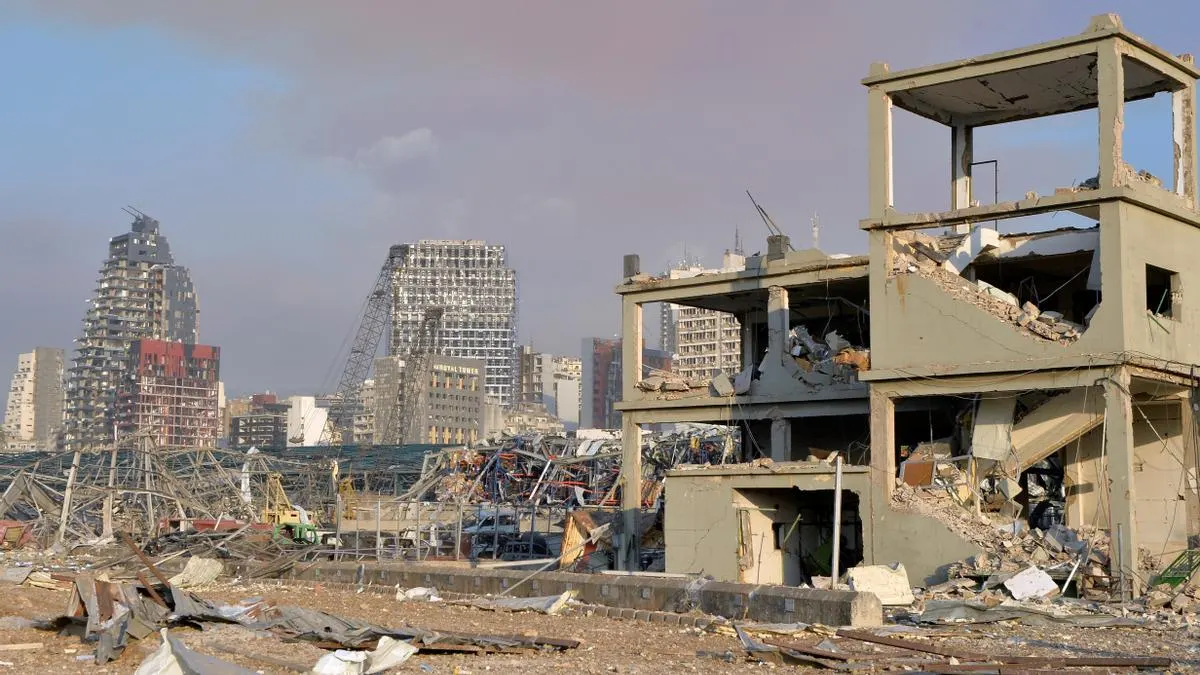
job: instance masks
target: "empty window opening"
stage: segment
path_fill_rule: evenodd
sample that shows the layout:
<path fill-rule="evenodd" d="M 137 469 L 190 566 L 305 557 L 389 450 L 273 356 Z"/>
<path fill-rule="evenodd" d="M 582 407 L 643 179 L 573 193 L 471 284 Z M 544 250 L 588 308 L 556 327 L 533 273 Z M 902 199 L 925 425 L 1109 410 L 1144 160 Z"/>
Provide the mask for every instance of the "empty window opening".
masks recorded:
<path fill-rule="evenodd" d="M 849 489 L 842 489 L 839 562 L 836 575 L 832 574 L 833 533 L 835 490 L 804 490 L 794 488 L 738 489 L 742 498 L 753 506 L 743 510 L 740 538 L 744 545 L 747 557 L 742 574 L 743 580 L 755 583 L 780 583 L 786 585 L 812 584 L 813 577 L 838 576 L 863 561 L 865 549 L 859 493 Z"/>
<path fill-rule="evenodd" d="M 1150 265 L 1146 265 L 1145 273 L 1146 289 L 1146 308 L 1149 313 L 1168 318 L 1174 318 L 1177 312 L 1175 297 L 1179 290 L 1179 276 L 1176 272 Z"/>
<path fill-rule="evenodd" d="M 1165 79 L 1151 68 L 1132 58 L 1123 57 L 1121 61 L 1127 85 L 1142 86 L 1149 82 L 1158 80 L 1163 88 L 1149 94 L 1141 94 L 1134 98 L 1127 97 L 1124 104 L 1122 128 L 1120 132 L 1122 160 L 1130 171 L 1130 182 L 1142 182 L 1168 190 L 1174 190 L 1172 174 L 1175 158 L 1173 138 L 1173 106 L 1171 90 L 1180 86 Z"/>

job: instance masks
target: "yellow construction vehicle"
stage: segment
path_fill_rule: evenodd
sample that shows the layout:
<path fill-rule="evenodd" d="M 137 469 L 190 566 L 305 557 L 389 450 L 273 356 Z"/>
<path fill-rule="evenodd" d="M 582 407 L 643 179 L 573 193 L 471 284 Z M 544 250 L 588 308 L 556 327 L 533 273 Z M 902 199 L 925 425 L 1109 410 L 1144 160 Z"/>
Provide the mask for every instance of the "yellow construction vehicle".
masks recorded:
<path fill-rule="evenodd" d="M 338 493 L 340 496 L 343 509 L 342 518 L 348 520 L 357 520 L 357 514 L 358 500 L 352 477 L 348 476 L 341 479 L 338 483 Z"/>
<path fill-rule="evenodd" d="M 274 535 L 278 538 L 289 539 L 298 543 L 316 543 L 316 524 L 304 509 L 293 505 L 282 486 L 282 475 L 276 471 L 267 475 L 265 494 L 265 502 L 261 517 L 262 522 L 274 525 Z"/>

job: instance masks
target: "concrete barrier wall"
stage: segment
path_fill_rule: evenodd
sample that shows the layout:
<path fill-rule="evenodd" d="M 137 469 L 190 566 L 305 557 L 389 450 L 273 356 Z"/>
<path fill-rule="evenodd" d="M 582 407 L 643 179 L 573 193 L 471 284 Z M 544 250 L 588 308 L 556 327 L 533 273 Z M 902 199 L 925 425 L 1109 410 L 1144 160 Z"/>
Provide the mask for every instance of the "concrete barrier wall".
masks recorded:
<path fill-rule="evenodd" d="M 402 587 L 432 587 L 442 591 L 474 595 L 502 594 L 523 597 L 557 595 L 572 589 L 583 603 L 626 609 L 685 613 L 693 610 L 734 620 L 788 623 L 797 622 L 835 626 L 873 626 L 882 624 L 882 607 L 876 595 L 867 593 L 719 582 L 683 578 L 543 572 L 530 576 L 530 571 L 457 567 L 425 563 L 377 563 L 328 562 L 287 572 L 281 577 L 292 580 Z M 243 574 L 247 571 L 243 564 L 233 565 L 236 573 Z"/>

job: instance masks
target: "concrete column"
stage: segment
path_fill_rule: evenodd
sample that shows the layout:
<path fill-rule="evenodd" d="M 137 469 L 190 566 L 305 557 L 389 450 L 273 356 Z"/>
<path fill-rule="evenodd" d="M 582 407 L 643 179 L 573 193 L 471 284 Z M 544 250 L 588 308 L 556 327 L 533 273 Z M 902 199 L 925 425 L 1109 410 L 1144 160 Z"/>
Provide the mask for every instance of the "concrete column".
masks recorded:
<path fill-rule="evenodd" d="M 952 137 L 951 154 L 951 209 L 956 210 L 971 207 L 972 181 L 973 141 L 973 132 L 972 127 L 961 125 L 956 125 L 951 128 Z M 969 224 L 954 225 L 954 233 L 965 234 L 970 230 Z"/>
<path fill-rule="evenodd" d="M 623 298 L 622 308 L 622 400 L 632 400 L 635 396 L 636 386 L 643 376 L 642 370 L 643 344 L 643 306 L 629 299 Z"/>
<path fill-rule="evenodd" d="M 618 543 L 618 564 L 621 569 L 635 571 L 639 569 L 639 556 L 638 523 L 641 510 L 642 476 L 642 461 L 640 428 L 633 413 L 627 412 L 622 415 L 621 507 L 623 514 L 623 535 Z"/>
<path fill-rule="evenodd" d="M 893 206 L 892 102 L 889 94 L 880 87 L 871 87 L 869 91 L 868 108 L 869 182 L 869 217 L 873 219 L 882 219 L 889 208 Z"/>
<path fill-rule="evenodd" d="M 1200 469 L 1197 465 L 1200 439 L 1194 426 L 1200 413 L 1200 398 L 1197 398 L 1197 389 L 1192 389 L 1180 396 L 1181 426 L 1181 445 L 1183 450 L 1185 471 L 1182 482 L 1186 503 L 1186 511 L 1188 516 L 1187 533 L 1189 537 L 1200 536 L 1200 493 L 1197 474 Z"/>
<path fill-rule="evenodd" d="M 756 347 L 754 344 L 754 312 L 749 312 L 740 317 L 740 328 L 742 359 L 742 365 L 743 369 L 751 367 L 757 363 L 757 358 Z"/>
<path fill-rule="evenodd" d="M 791 423 L 789 419 L 779 416 L 771 420 L 770 457 L 774 462 L 784 462 L 791 461 L 792 440 Z"/>
<path fill-rule="evenodd" d="M 1174 191 L 1187 200 L 1189 206 L 1195 208 L 1197 192 L 1195 125 L 1195 82 L 1189 82 L 1184 88 L 1172 94 L 1173 139 L 1174 153 Z M 1186 63 L 1193 63 L 1193 58 L 1189 53 L 1181 56 Z"/>
<path fill-rule="evenodd" d="M 788 354 L 788 336 L 790 329 L 790 313 L 788 293 L 786 289 L 778 286 L 773 286 L 768 289 L 768 353 L 770 358 L 782 357 Z"/>
<path fill-rule="evenodd" d="M 873 497 L 873 508 L 886 508 L 893 491 L 896 473 L 895 450 L 895 400 L 875 385 L 870 385 L 871 476 Z"/>
<path fill-rule="evenodd" d="M 1122 180 L 1122 157 L 1124 90 L 1123 58 L 1115 41 L 1100 43 L 1098 50 L 1097 73 L 1099 119 L 1099 184 L 1101 189 L 1118 186 Z"/>
<path fill-rule="evenodd" d="M 1104 382 L 1105 408 L 1104 433 L 1104 452 L 1107 477 L 1110 534 L 1113 546 L 1113 571 L 1116 575 L 1118 567 L 1123 573 L 1127 590 L 1134 598 L 1141 594 L 1141 582 L 1136 575 L 1138 564 L 1138 536 L 1135 519 L 1133 410 L 1129 390 L 1130 378 L 1127 368 L 1116 368 Z"/>

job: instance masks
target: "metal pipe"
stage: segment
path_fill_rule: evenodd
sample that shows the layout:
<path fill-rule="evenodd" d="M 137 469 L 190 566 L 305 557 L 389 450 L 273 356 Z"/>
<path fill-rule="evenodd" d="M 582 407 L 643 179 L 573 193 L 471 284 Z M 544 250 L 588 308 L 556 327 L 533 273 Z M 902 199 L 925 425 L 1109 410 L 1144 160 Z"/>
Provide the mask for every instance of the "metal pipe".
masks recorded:
<path fill-rule="evenodd" d="M 843 463 L 841 455 L 836 458 L 835 466 L 834 507 L 832 560 L 831 565 L 831 588 L 835 587 L 840 577 L 840 543 L 842 512 L 842 469 Z"/>

